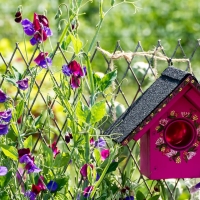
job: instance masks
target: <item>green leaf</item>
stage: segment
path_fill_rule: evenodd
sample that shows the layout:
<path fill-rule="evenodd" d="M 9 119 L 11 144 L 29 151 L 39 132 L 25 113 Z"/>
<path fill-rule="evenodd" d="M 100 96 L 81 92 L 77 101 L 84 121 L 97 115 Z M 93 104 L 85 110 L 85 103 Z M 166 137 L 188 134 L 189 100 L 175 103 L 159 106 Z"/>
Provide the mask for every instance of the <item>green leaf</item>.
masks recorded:
<path fill-rule="evenodd" d="M 16 135 L 14 136 L 18 136 L 19 135 L 16 124 L 15 124 L 13 121 L 10 125 L 12 129 L 14 134 Z"/>
<path fill-rule="evenodd" d="M 100 84 L 101 86 L 101 78 L 98 74 L 94 73 L 93 75 L 94 85 L 96 90 L 98 91 L 99 89 Z"/>
<path fill-rule="evenodd" d="M 44 164 L 49 167 L 51 167 L 53 162 L 53 154 L 52 149 L 48 147 L 44 144 L 42 144 L 43 148 L 43 153 L 44 151 L 45 157 L 44 155 L 45 163 Z"/>
<path fill-rule="evenodd" d="M 156 195 L 152 197 L 147 200 L 158 200 L 160 196 L 161 195 Z"/>
<path fill-rule="evenodd" d="M 59 178 L 54 181 L 58 184 L 58 187 L 56 191 L 60 191 L 65 185 L 67 189 L 68 185 L 69 177 L 64 177 L 66 178 Z"/>
<path fill-rule="evenodd" d="M 2 188 L 2 189 L 7 186 L 10 180 L 11 180 L 12 172 L 10 171 L 4 176 L 0 176 L 0 188 Z"/>
<path fill-rule="evenodd" d="M 111 0 L 111 6 L 113 6 L 115 2 L 115 0 Z"/>
<path fill-rule="evenodd" d="M 89 166 L 87 166 L 87 176 L 88 180 L 92 186 L 93 182 L 93 177 L 92 179 L 93 171 L 92 173 L 93 169 Z"/>
<path fill-rule="evenodd" d="M 70 33 L 69 35 L 70 35 L 72 43 L 73 43 L 74 50 L 77 55 L 80 51 L 82 47 L 82 43 L 78 36 L 76 37 Z"/>
<path fill-rule="evenodd" d="M 101 157 L 99 149 L 95 148 L 93 152 L 94 157 L 96 162 L 98 165 L 99 166 L 101 162 Z"/>
<path fill-rule="evenodd" d="M 1 144 L 2 145 L 0 145 L 2 150 L 5 155 L 6 156 L 11 159 L 17 161 L 18 159 L 18 153 L 16 148 L 15 147 Z"/>
<path fill-rule="evenodd" d="M 32 135 L 29 136 L 29 137 L 25 139 L 23 145 L 24 143 L 24 148 L 27 148 L 32 149 L 33 143 L 32 139 Z"/>
<path fill-rule="evenodd" d="M 108 169 L 106 173 L 107 174 L 116 170 L 118 166 L 119 163 L 117 162 L 112 162 Z"/>
<path fill-rule="evenodd" d="M 138 200 L 145 200 L 146 199 L 144 195 L 141 191 L 137 191 L 136 198 Z"/>
<path fill-rule="evenodd" d="M 104 76 L 101 80 L 100 85 L 100 89 L 102 92 L 109 87 L 112 83 L 117 77 L 117 70 L 113 70 L 115 71 L 110 72 Z"/>
<path fill-rule="evenodd" d="M 88 116 L 90 113 L 90 111 L 88 107 L 84 105 L 79 101 L 77 104 L 76 111 L 75 110 L 76 114 L 77 118 L 78 116 L 78 120 L 81 124 L 81 122 L 86 122 L 86 120 Z"/>
<path fill-rule="evenodd" d="M 22 114 L 24 109 L 24 100 L 23 99 L 17 104 L 16 109 L 16 118 L 19 119 L 19 118 Z"/>
<path fill-rule="evenodd" d="M 93 124 L 101 120 L 106 114 L 106 108 L 105 101 L 102 101 L 98 102 L 92 106 L 91 111 L 91 123 Z"/>
<path fill-rule="evenodd" d="M 163 200 L 168 200 L 167 193 L 167 192 L 165 188 L 163 183 L 161 182 L 163 181 L 156 181 L 160 184 L 161 188 L 161 195 Z"/>
<path fill-rule="evenodd" d="M 61 47 L 63 50 L 67 50 L 68 47 L 72 40 L 71 41 L 71 37 L 69 34 L 63 42 L 62 41 Z"/>
<path fill-rule="evenodd" d="M 57 168 L 65 166 L 69 164 L 70 160 L 70 155 L 66 153 L 62 153 L 61 155 L 61 153 L 57 155 L 54 162 L 54 167 L 58 167 Z"/>
<path fill-rule="evenodd" d="M 0 193 L 0 199 L 3 200 L 9 200 L 11 198 L 7 195 L 9 194 L 5 191 L 4 191 Z"/>

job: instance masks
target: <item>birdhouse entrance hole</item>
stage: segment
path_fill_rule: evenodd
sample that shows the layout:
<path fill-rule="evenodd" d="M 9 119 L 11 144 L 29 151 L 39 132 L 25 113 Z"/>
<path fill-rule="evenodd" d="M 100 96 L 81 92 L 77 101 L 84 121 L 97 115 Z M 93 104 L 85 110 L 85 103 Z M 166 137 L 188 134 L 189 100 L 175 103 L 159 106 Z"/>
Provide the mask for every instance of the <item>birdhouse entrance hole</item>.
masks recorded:
<path fill-rule="evenodd" d="M 191 145 L 192 145 L 195 138 L 195 130 L 193 125 L 188 121 L 184 119 L 177 119 L 172 121 L 167 125 L 167 126 L 164 133 L 164 138 L 166 142 L 172 149 L 177 150 L 181 150 L 186 149 Z"/>

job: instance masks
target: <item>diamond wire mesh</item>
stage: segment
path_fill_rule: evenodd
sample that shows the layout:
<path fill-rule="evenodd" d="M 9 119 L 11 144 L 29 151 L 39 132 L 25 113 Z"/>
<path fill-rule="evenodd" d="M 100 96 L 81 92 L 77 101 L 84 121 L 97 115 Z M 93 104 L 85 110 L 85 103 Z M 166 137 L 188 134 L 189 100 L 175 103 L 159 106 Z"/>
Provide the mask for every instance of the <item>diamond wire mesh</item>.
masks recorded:
<path fill-rule="evenodd" d="M 63 137 L 67 120 L 64 112 L 57 113 L 56 109 L 59 105 L 56 93 L 53 90 L 53 85 L 50 81 L 49 75 L 52 75 L 55 84 L 60 88 L 60 82 L 55 70 L 46 70 L 42 71 L 42 75 L 36 75 L 37 71 L 36 72 L 32 70 L 33 60 L 38 50 L 37 46 L 28 60 L 27 56 L 23 54 L 17 43 L 16 46 L 10 58 L 6 58 L 0 53 L 1 72 L 0 83 L 0 87 L 6 88 L 9 94 L 16 102 L 19 97 L 23 97 L 23 95 L 19 89 L 18 90 L 5 81 L 4 76 L 10 73 L 10 66 L 16 63 L 16 59 L 22 67 L 22 70 L 26 70 L 28 76 L 36 76 L 36 78 L 33 84 L 33 90 L 31 93 L 31 101 L 25 104 L 25 108 L 32 118 L 38 116 L 41 110 L 46 110 L 51 117 L 50 121 L 45 120 L 44 124 L 37 132 L 35 138 L 35 142 L 31 151 L 32 152 L 39 148 L 41 139 L 48 147 L 50 142 L 45 136 L 46 132 L 45 127 L 47 124 L 53 127 L 54 135 L 50 137 L 52 140 L 56 140 L 56 144 L 61 141 L 65 142 Z M 91 58 L 91 62 L 95 65 L 95 58 L 101 60 L 105 67 L 104 73 L 111 71 L 116 67 L 118 70 L 118 78 L 112 86 L 112 95 L 107 96 L 103 95 L 102 96 L 106 101 L 109 113 L 111 117 L 101 128 L 101 133 L 119 117 L 119 113 L 117 113 L 115 102 L 119 102 L 123 109 L 123 111 L 131 105 L 149 86 L 156 79 L 156 71 L 159 73 L 169 65 L 167 63 L 162 61 L 162 67 L 157 68 L 159 61 L 154 60 L 154 55 L 150 58 L 146 57 L 138 58 L 134 56 L 130 63 L 124 58 L 114 61 L 96 49 L 95 50 Z M 140 173 L 139 164 L 139 142 L 131 141 L 127 146 L 127 158 L 122 169 L 119 169 L 119 173 L 127 171 L 130 180 L 136 180 L 137 184 L 143 185 L 143 188 L 146 188 L 146 197 L 152 196 L 155 191 L 154 190 L 155 182 L 147 179 Z M 164 187 L 166 188 L 169 198 L 173 200 L 177 198 L 176 193 L 176 189 L 181 180 L 173 180 L 173 184 L 166 180 L 163 180 Z M 177 55 L 181 58 L 187 58 L 179 40 L 171 56 L 167 56 L 173 60 Z M 148 65 L 141 74 L 131 66 L 138 61 L 142 61 Z M 56 56 L 56 53 L 60 52 L 60 57 L 68 64 L 65 54 L 59 46 L 59 43 L 53 57 L 53 62 Z M 164 48 L 159 40 L 154 51 L 159 51 L 166 56 Z M 199 39 L 189 58 L 191 62 L 200 45 Z M 12 185 L 9 185 L 11 192 L 9 195 L 11 199 L 18 199 L 12 189 Z M 118 41 L 114 50 L 113 54 L 117 51 L 124 52 Z M 135 52 L 144 51 L 140 42 L 139 41 L 134 51 Z M 88 103 L 88 94 L 83 92 L 83 97 L 87 105 Z M 186 71 L 189 67 L 183 64 L 179 67 L 185 67 Z M 78 94 L 74 93 L 74 103 Z M 68 191 L 72 199 L 73 199 L 73 195 Z M 100 47 L 99 42 L 96 47 Z M 185 184 L 182 180 L 180 184 Z M 70 58 L 73 59 L 74 55 Z M 65 168 L 66 171 L 67 166 Z"/>

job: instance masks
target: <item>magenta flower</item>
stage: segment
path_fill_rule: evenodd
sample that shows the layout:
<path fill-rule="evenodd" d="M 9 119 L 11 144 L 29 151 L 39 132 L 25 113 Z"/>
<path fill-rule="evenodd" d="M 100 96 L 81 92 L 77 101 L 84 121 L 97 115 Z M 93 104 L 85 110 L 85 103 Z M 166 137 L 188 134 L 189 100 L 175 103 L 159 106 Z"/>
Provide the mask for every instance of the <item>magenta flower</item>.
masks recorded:
<path fill-rule="evenodd" d="M 6 124 L 0 124 L 0 135 L 6 135 L 8 132 L 8 126 L 10 125 Z"/>
<path fill-rule="evenodd" d="M 48 190 L 51 192 L 55 192 L 57 190 L 58 186 L 58 184 L 54 181 L 51 180 L 47 185 Z"/>
<path fill-rule="evenodd" d="M 51 58 L 48 57 L 48 53 L 40 52 L 40 53 L 34 60 L 35 63 L 39 66 L 43 68 L 47 68 L 47 67 L 52 65 L 52 61 Z"/>
<path fill-rule="evenodd" d="M 101 158 L 103 161 L 107 158 L 109 157 L 110 153 L 109 149 L 105 149 L 101 151 Z"/>
<path fill-rule="evenodd" d="M 7 99 L 7 95 L 0 89 L 0 103 L 4 103 Z"/>
<path fill-rule="evenodd" d="M 39 15 L 35 13 L 34 14 L 34 18 L 33 23 L 31 22 L 27 19 L 22 20 L 21 24 L 22 24 L 25 34 L 27 34 L 29 36 L 33 36 L 31 40 L 30 41 L 31 44 L 34 45 L 38 43 L 38 42 L 42 42 L 46 40 L 49 37 L 53 35 L 49 27 L 49 23 L 47 18 L 43 15 Z"/>
<path fill-rule="evenodd" d="M 87 167 L 91 167 L 93 170 L 93 165 L 91 164 L 84 164 L 80 170 L 80 172 L 84 179 L 85 178 L 86 180 L 87 176 Z"/>
<path fill-rule="evenodd" d="M 70 84 L 72 89 L 76 89 L 76 88 L 80 87 L 81 81 L 79 77 L 72 75 L 70 80 Z"/>
<path fill-rule="evenodd" d="M 3 122 L 1 121 L 8 123 L 9 123 L 12 117 L 12 114 L 10 109 L 0 112 L 0 122 Z"/>
<path fill-rule="evenodd" d="M 80 64 L 78 63 L 74 60 L 67 65 L 63 65 L 62 68 L 62 72 L 67 76 L 71 76 L 70 80 L 70 84 L 73 89 L 80 87 L 81 82 L 80 78 L 86 75 L 86 67 L 81 68 Z"/>
<path fill-rule="evenodd" d="M 60 149 L 59 151 L 57 147 L 56 144 L 57 146 L 56 142 L 57 141 L 53 142 L 51 146 L 48 146 L 51 148 L 53 152 L 54 157 L 55 159 L 56 155 L 60 153 Z"/>
<path fill-rule="evenodd" d="M 37 186 L 40 187 L 41 190 L 46 190 L 46 187 L 44 183 L 44 177 L 42 176 L 40 176 L 38 180 Z"/>
<path fill-rule="evenodd" d="M 6 175 L 8 171 L 7 167 L 3 166 L 0 166 L 0 176 L 5 176 Z"/>
<path fill-rule="evenodd" d="M 18 156 L 20 159 L 23 155 L 28 154 L 29 156 L 30 152 L 30 149 L 28 148 L 22 148 L 24 149 L 19 149 L 18 152 Z"/>
<path fill-rule="evenodd" d="M 89 197 L 93 189 L 93 186 L 89 186 L 85 188 L 83 192 L 83 196 L 87 198 Z"/>
<path fill-rule="evenodd" d="M 95 141 L 93 137 L 90 139 L 90 145 L 95 145 Z"/>
<path fill-rule="evenodd" d="M 19 89 L 24 90 L 26 90 L 27 89 L 29 85 L 28 84 L 28 80 L 29 82 L 28 78 L 25 78 L 16 82 L 19 88 Z"/>
<path fill-rule="evenodd" d="M 72 140 L 73 138 L 73 137 L 71 133 L 67 134 L 69 135 L 65 135 L 65 139 L 66 143 L 69 143 L 71 138 Z"/>

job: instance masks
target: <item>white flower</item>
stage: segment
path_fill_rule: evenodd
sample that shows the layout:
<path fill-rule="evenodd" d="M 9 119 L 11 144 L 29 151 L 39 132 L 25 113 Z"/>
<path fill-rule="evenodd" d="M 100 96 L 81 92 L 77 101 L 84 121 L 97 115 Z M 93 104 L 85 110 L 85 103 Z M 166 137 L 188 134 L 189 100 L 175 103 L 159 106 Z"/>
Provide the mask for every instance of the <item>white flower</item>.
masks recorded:
<path fill-rule="evenodd" d="M 160 145 L 164 143 L 164 142 L 163 138 L 158 138 L 158 139 L 155 144 L 158 145 Z"/>
<path fill-rule="evenodd" d="M 191 114 L 189 112 L 181 112 L 182 117 L 187 117 Z"/>
<path fill-rule="evenodd" d="M 171 149 L 171 151 L 170 152 L 165 154 L 166 156 L 170 158 L 171 157 L 177 154 L 177 151 Z"/>
<path fill-rule="evenodd" d="M 165 126 L 168 122 L 168 120 L 166 119 L 161 119 L 159 122 L 160 125 Z"/>
<path fill-rule="evenodd" d="M 188 152 L 187 155 L 186 155 L 188 160 L 192 159 L 196 154 L 196 152 Z"/>

